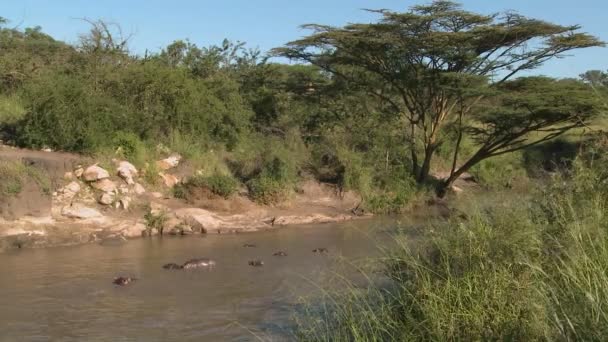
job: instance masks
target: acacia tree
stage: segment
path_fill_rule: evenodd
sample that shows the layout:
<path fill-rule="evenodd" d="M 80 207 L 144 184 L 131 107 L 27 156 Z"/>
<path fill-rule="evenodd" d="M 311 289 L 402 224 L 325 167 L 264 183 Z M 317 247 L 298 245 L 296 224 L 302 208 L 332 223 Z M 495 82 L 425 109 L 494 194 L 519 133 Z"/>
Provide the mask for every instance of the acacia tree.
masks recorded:
<path fill-rule="evenodd" d="M 576 104 L 577 111 L 569 114 L 547 112 L 540 103 L 526 111 L 516 111 L 516 101 L 493 101 L 514 106 L 495 116 L 483 116 L 481 121 L 471 124 L 470 116 L 488 96 L 500 90 L 509 90 L 508 81 L 523 71 L 534 69 L 551 59 L 562 57 L 566 52 L 576 49 L 604 45 L 596 38 L 580 31 L 580 26 L 563 26 L 525 17 L 513 12 L 485 15 L 464 11 L 459 4 L 449 1 L 434 1 L 431 5 L 414 6 L 407 12 L 402 13 L 385 10 L 371 10 L 382 16 L 378 22 L 369 24 L 350 24 L 343 27 L 335 27 L 313 24 L 302 26 L 315 31 L 310 35 L 273 51 L 277 55 L 308 62 L 362 87 L 385 104 L 393 112 L 403 118 L 413 173 L 418 182 L 424 182 L 428 177 L 434 154 L 444 141 L 441 133 L 447 126 L 455 126 L 458 134 L 450 176 L 443 183 L 442 189 L 447 188 L 462 173 L 483 159 L 534 144 L 556 136 L 575 126 L 582 114 Z M 458 167 L 460 143 L 464 134 L 472 134 L 482 147 L 473 157 Z M 535 140 L 529 141 L 531 132 L 545 132 Z M 556 91 L 545 78 L 546 91 Z M 512 87 L 525 87 L 527 83 L 515 83 Z M 551 126 L 568 123 L 555 131 Z"/>

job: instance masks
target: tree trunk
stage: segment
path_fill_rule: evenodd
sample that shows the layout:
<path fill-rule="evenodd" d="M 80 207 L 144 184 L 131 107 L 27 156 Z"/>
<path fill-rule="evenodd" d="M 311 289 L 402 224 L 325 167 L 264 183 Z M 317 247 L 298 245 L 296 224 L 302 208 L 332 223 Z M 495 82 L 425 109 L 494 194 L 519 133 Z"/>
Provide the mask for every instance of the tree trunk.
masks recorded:
<path fill-rule="evenodd" d="M 425 182 L 428 177 L 428 175 L 430 171 L 431 163 L 433 155 L 435 148 L 432 146 L 428 146 L 425 150 L 425 155 L 423 163 L 419 170 L 418 174 L 416 176 L 416 180 L 418 184 Z"/>

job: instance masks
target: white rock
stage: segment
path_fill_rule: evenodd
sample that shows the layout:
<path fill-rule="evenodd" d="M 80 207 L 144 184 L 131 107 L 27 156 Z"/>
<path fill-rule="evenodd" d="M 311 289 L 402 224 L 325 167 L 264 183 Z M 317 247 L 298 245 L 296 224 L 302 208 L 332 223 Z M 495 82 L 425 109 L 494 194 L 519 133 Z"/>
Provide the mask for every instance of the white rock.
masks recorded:
<path fill-rule="evenodd" d="M 452 189 L 450 190 L 456 194 L 461 194 L 464 190 L 461 188 L 454 185 L 452 185 L 450 189 Z"/>
<path fill-rule="evenodd" d="M 64 179 L 67 180 L 72 180 L 74 177 L 74 173 L 72 172 L 66 172 L 64 175 Z"/>
<path fill-rule="evenodd" d="M 62 192 L 65 193 L 69 192 L 74 194 L 78 193 L 81 189 L 81 187 L 79 183 L 75 181 L 73 181 L 68 184 L 62 189 Z"/>
<path fill-rule="evenodd" d="M 95 165 L 90 166 L 84 171 L 83 176 L 86 182 L 87 181 L 95 181 L 108 178 L 110 177 L 109 173 L 104 169 L 95 164 Z"/>
<path fill-rule="evenodd" d="M 80 167 L 75 170 L 74 171 L 74 176 L 78 178 L 79 178 L 83 175 L 84 171 L 85 170 L 81 167 Z"/>
<path fill-rule="evenodd" d="M 164 159 L 156 162 L 157 166 L 162 170 L 167 170 L 178 166 L 180 161 L 182 157 L 178 154 L 174 154 Z"/>
<path fill-rule="evenodd" d="M 178 178 L 174 175 L 171 174 L 159 173 L 159 176 L 162 178 L 164 185 L 170 188 L 174 187 L 174 186 L 180 182 L 179 178 Z"/>
<path fill-rule="evenodd" d="M 105 178 L 98 181 L 91 183 L 91 186 L 96 189 L 100 190 L 104 192 L 113 192 L 117 190 L 117 187 L 115 183 L 109 179 Z"/>
<path fill-rule="evenodd" d="M 134 185 L 133 192 L 134 190 L 135 194 L 140 195 L 144 194 L 146 191 L 144 187 L 141 184 L 137 183 Z"/>
<path fill-rule="evenodd" d="M 105 205 L 109 205 L 113 203 L 115 197 L 113 193 L 109 192 L 104 192 L 100 197 L 98 201 L 101 204 Z"/>
<path fill-rule="evenodd" d="M 159 192 L 153 192 L 149 194 L 151 195 L 149 196 L 153 196 L 151 197 L 158 199 L 163 198 L 163 194 Z"/>
<path fill-rule="evenodd" d="M 204 233 L 210 230 L 214 230 L 220 228 L 224 223 L 221 219 L 211 212 L 203 209 L 197 208 L 183 208 L 175 211 L 175 216 L 196 231 L 200 231 Z"/>
<path fill-rule="evenodd" d="M 141 237 L 146 230 L 146 226 L 143 222 L 138 222 L 134 224 L 130 224 L 123 229 L 122 231 L 122 235 L 129 238 L 140 237 Z"/>
<path fill-rule="evenodd" d="M 104 216 L 97 210 L 92 208 L 90 208 L 79 204 L 75 204 L 70 206 L 66 206 L 62 209 L 61 214 L 66 217 L 80 219 L 99 218 Z"/>
<path fill-rule="evenodd" d="M 134 165 L 133 165 L 127 161 L 119 161 L 117 169 L 117 173 L 120 177 L 124 179 L 126 183 L 130 185 L 134 184 L 134 182 L 133 178 L 138 175 L 138 170 L 136 169 Z"/>
<path fill-rule="evenodd" d="M 130 193 L 130 191 L 129 187 L 123 184 L 121 185 L 120 185 L 118 189 L 121 194 L 126 194 Z"/>
<path fill-rule="evenodd" d="M 131 199 L 130 197 L 124 197 L 120 199 L 120 205 L 123 210 L 128 210 L 130 205 Z"/>

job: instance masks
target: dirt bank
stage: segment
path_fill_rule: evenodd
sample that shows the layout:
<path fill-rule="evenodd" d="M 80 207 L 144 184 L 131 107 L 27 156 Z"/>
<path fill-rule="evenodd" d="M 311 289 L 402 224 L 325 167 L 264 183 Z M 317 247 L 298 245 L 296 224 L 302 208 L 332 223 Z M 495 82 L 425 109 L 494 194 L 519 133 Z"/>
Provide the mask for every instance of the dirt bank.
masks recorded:
<path fill-rule="evenodd" d="M 19 191 L 3 194 L 0 200 L 0 249 L 59 246 L 94 242 L 111 243 L 123 241 L 127 239 L 158 234 L 171 235 L 241 233 L 278 228 L 287 225 L 344 221 L 362 217 L 353 214 L 353 210 L 360 202 L 360 197 L 353 193 L 339 193 L 335 186 L 311 180 L 302 181 L 288 200 L 278 205 L 268 206 L 257 204 L 249 199 L 245 190 L 226 199 L 212 194 L 207 194 L 188 201 L 174 198 L 170 189 L 184 178 L 177 156 L 170 156 L 157 162 L 161 170 L 159 174 L 160 184 L 156 187 L 141 183 L 139 171 L 127 161 L 115 160 L 110 165 L 96 165 L 94 160 L 79 155 L 55 152 L 33 151 L 0 146 L 0 162 L 11 164 L 17 163 L 46 177 L 43 183 L 48 185 L 49 189 L 42 185 L 40 177 L 21 176 L 17 179 L 20 183 Z M 0 174 L 0 182 L 9 182 L 10 176 Z"/>

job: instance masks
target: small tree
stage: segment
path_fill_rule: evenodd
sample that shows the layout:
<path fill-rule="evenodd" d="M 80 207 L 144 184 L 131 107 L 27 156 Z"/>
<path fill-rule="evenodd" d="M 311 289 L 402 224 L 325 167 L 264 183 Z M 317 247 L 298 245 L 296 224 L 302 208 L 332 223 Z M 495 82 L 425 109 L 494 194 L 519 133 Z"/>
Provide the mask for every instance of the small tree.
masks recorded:
<path fill-rule="evenodd" d="M 539 111 L 518 112 L 519 120 L 510 120 L 511 111 L 503 111 L 495 120 L 507 120 L 499 124 L 483 116 L 484 121 L 476 124 L 487 128 L 470 128 L 470 116 L 489 94 L 510 89 L 505 83 L 523 71 L 534 69 L 551 59 L 562 57 L 567 52 L 575 49 L 604 45 L 598 38 L 579 32 L 580 26 L 563 26 L 525 17 L 513 12 L 489 15 L 482 15 L 462 10 L 459 4 L 449 1 L 434 1 L 431 5 L 413 6 L 409 12 L 401 13 L 384 10 L 372 10 L 383 17 L 379 22 L 368 24 L 350 24 L 341 28 L 312 24 L 303 27 L 314 30 L 313 34 L 274 50 L 277 55 L 312 63 L 352 83 L 362 87 L 385 104 L 394 113 L 404 118 L 413 174 L 419 183 L 427 179 L 434 154 L 443 141 L 441 133 L 448 124 L 455 125 L 459 136 L 453 158 L 454 162 L 450 176 L 443 184 L 443 189 L 451 185 L 456 176 L 478 162 L 501 151 L 509 151 L 531 145 L 525 142 L 530 132 L 542 132 L 554 124 L 570 123 L 557 130 L 561 132 L 577 125 L 572 120 L 579 120 L 582 113 L 567 117 L 558 113 L 556 118 L 550 118 L 551 113 L 542 110 L 544 120 L 538 120 Z M 470 132 L 482 144 L 482 149 L 461 166 L 457 167 L 462 136 Z M 504 126 L 508 123 L 531 122 L 527 127 Z M 555 137 L 557 132 L 552 130 L 547 138 Z"/>

